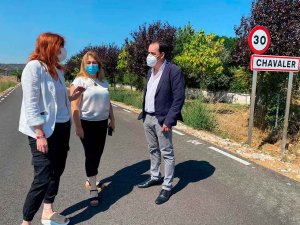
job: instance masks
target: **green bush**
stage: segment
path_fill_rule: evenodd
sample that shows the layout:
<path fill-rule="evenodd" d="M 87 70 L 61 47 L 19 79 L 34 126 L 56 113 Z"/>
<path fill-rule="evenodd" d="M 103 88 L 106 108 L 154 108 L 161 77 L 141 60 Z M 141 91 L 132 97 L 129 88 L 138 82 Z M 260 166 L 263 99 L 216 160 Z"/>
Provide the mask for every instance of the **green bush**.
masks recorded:
<path fill-rule="evenodd" d="M 196 99 L 198 100 L 187 101 L 184 106 L 182 111 L 183 115 L 184 123 L 196 129 L 202 130 L 206 130 L 211 131 L 215 129 L 217 124 L 214 116 L 212 112 L 205 108 L 205 106 L 202 101 L 201 99 Z"/>
<path fill-rule="evenodd" d="M 232 75 L 232 78 L 230 84 L 230 90 L 231 92 L 240 93 L 249 93 L 249 91 L 251 88 L 251 81 L 252 77 L 251 72 L 249 72 L 248 68 L 242 67 L 231 67 L 229 70 Z"/>
<path fill-rule="evenodd" d="M 0 84 L 0 92 L 1 92 L 7 89 L 16 85 L 16 83 L 12 81 L 1 81 Z"/>
<path fill-rule="evenodd" d="M 201 99 L 195 100 L 190 100 L 186 102 L 184 106 L 182 111 L 183 113 L 184 123 L 196 129 L 212 131 L 216 126 L 216 122 L 212 112 L 206 109 Z M 141 109 L 142 107 L 143 93 L 139 91 L 131 91 L 120 89 L 110 90 L 110 96 L 112 100 L 125 103 Z"/>
<path fill-rule="evenodd" d="M 142 108 L 143 94 L 142 92 L 138 91 L 130 91 L 121 89 L 117 89 L 115 90 L 110 90 L 110 96 L 111 100 L 112 100 L 125 103 L 126 104 L 131 105 L 138 108 Z"/>

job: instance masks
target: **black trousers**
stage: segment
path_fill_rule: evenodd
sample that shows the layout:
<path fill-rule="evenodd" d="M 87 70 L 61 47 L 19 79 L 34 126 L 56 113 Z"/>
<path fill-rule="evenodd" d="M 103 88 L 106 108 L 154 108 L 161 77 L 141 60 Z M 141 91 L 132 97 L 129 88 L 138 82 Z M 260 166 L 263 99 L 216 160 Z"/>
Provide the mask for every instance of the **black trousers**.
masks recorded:
<path fill-rule="evenodd" d="M 88 177 L 94 176 L 98 174 L 98 169 L 101 157 L 102 156 L 105 144 L 108 125 L 108 120 L 97 121 L 93 121 L 81 120 L 82 127 L 84 132 L 84 137 L 85 138 L 81 139 L 84 149 L 85 153 L 85 166 L 87 178 Z"/>
<path fill-rule="evenodd" d="M 69 148 L 70 131 L 71 125 L 69 121 L 65 123 L 56 123 L 54 131 L 52 135 L 47 139 L 48 145 L 48 153 L 44 154 L 38 151 L 36 145 L 36 138 L 28 137 L 31 150 L 32 154 L 32 164 L 34 168 L 34 179 L 31 186 L 26 198 L 23 209 L 23 219 L 26 221 L 31 221 L 41 205 L 43 201 L 46 203 L 53 203 L 56 195 L 57 195 L 59 186 L 60 178 L 65 168 L 66 160 Z"/>

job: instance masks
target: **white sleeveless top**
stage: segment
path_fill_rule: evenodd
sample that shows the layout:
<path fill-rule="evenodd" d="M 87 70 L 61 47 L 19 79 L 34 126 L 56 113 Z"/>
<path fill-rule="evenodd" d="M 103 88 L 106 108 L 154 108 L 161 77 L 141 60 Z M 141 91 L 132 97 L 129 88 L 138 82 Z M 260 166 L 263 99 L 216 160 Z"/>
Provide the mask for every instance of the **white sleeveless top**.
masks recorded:
<path fill-rule="evenodd" d="M 81 77 L 76 77 L 72 84 L 76 87 L 81 86 L 87 89 L 83 93 L 83 95 L 80 106 L 80 118 L 84 120 L 93 121 L 99 121 L 108 119 L 109 115 L 110 107 L 110 98 L 108 89 L 109 85 L 107 81 L 102 82 L 97 79 Z"/>

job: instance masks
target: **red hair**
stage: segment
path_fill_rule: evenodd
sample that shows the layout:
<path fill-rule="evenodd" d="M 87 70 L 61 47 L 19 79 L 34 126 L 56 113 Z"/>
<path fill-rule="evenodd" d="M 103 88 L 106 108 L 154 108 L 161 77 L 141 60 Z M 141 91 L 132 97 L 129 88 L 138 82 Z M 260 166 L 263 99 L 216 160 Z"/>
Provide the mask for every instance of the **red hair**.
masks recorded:
<path fill-rule="evenodd" d="M 43 62 L 47 65 L 49 73 L 53 76 L 57 75 L 55 68 L 62 69 L 62 66 L 59 64 L 57 56 L 60 54 L 60 50 L 63 46 L 64 48 L 65 41 L 63 37 L 57 34 L 48 32 L 47 33 L 43 33 L 39 35 L 36 41 L 36 44 L 35 49 L 29 58 L 29 60 L 39 60 Z"/>

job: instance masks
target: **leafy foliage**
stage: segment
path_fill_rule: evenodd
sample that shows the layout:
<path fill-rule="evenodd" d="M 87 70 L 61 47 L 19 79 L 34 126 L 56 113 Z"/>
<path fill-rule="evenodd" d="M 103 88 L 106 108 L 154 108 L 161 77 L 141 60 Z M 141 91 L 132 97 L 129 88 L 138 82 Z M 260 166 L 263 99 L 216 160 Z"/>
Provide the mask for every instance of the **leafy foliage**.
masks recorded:
<path fill-rule="evenodd" d="M 204 31 L 199 31 L 201 32 L 195 34 L 189 41 L 183 44 L 183 49 L 182 54 L 178 55 L 174 58 L 175 63 L 177 63 L 184 71 L 188 78 L 193 78 L 199 81 L 204 80 L 206 76 L 209 76 L 221 74 L 223 70 L 222 62 L 219 55 L 223 52 L 224 48 L 223 44 L 224 40 L 219 40 L 215 41 L 215 34 L 210 34 L 206 35 Z"/>
<path fill-rule="evenodd" d="M 146 64 L 146 58 L 148 54 L 148 47 L 151 42 L 156 40 L 161 41 L 169 45 L 171 49 L 174 45 L 176 28 L 171 26 L 167 22 L 163 23 L 159 21 L 153 23 L 148 25 L 144 24 L 140 26 L 137 31 L 131 33 L 132 40 L 126 39 L 125 42 L 125 47 L 129 57 L 128 60 L 128 67 L 130 72 L 139 76 L 140 77 L 145 77 L 149 68 Z M 171 55 L 167 53 L 166 57 L 171 59 Z"/>
<path fill-rule="evenodd" d="M 174 48 L 173 53 L 174 56 L 181 55 L 183 51 L 184 44 L 186 43 L 190 43 L 196 33 L 196 32 L 190 23 L 190 22 L 182 28 L 180 26 L 177 30 L 175 36 L 175 44 Z"/>
<path fill-rule="evenodd" d="M 183 108 L 183 113 L 184 123 L 196 129 L 204 130 L 208 130 L 211 131 L 216 128 L 217 124 L 213 113 L 206 109 L 206 108 L 201 99 L 197 99 L 195 100 L 186 102 Z"/>
<path fill-rule="evenodd" d="M 233 75 L 231 79 L 230 85 L 230 89 L 228 89 L 232 92 L 239 93 L 250 93 L 251 83 L 252 74 L 250 72 L 247 68 L 243 67 L 233 67 L 229 68 L 230 73 Z"/>
<path fill-rule="evenodd" d="M 122 102 L 126 104 L 134 106 L 138 108 L 142 108 L 143 99 L 143 95 L 142 92 L 138 91 L 131 91 L 119 89 L 114 89 L 116 90 L 110 90 L 110 97 L 112 100 Z"/>
<path fill-rule="evenodd" d="M 16 76 L 17 80 L 17 81 L 21 81 L 22 70 L 18 69 L 16 69 L 9 74 L 15 76 Z"/>

